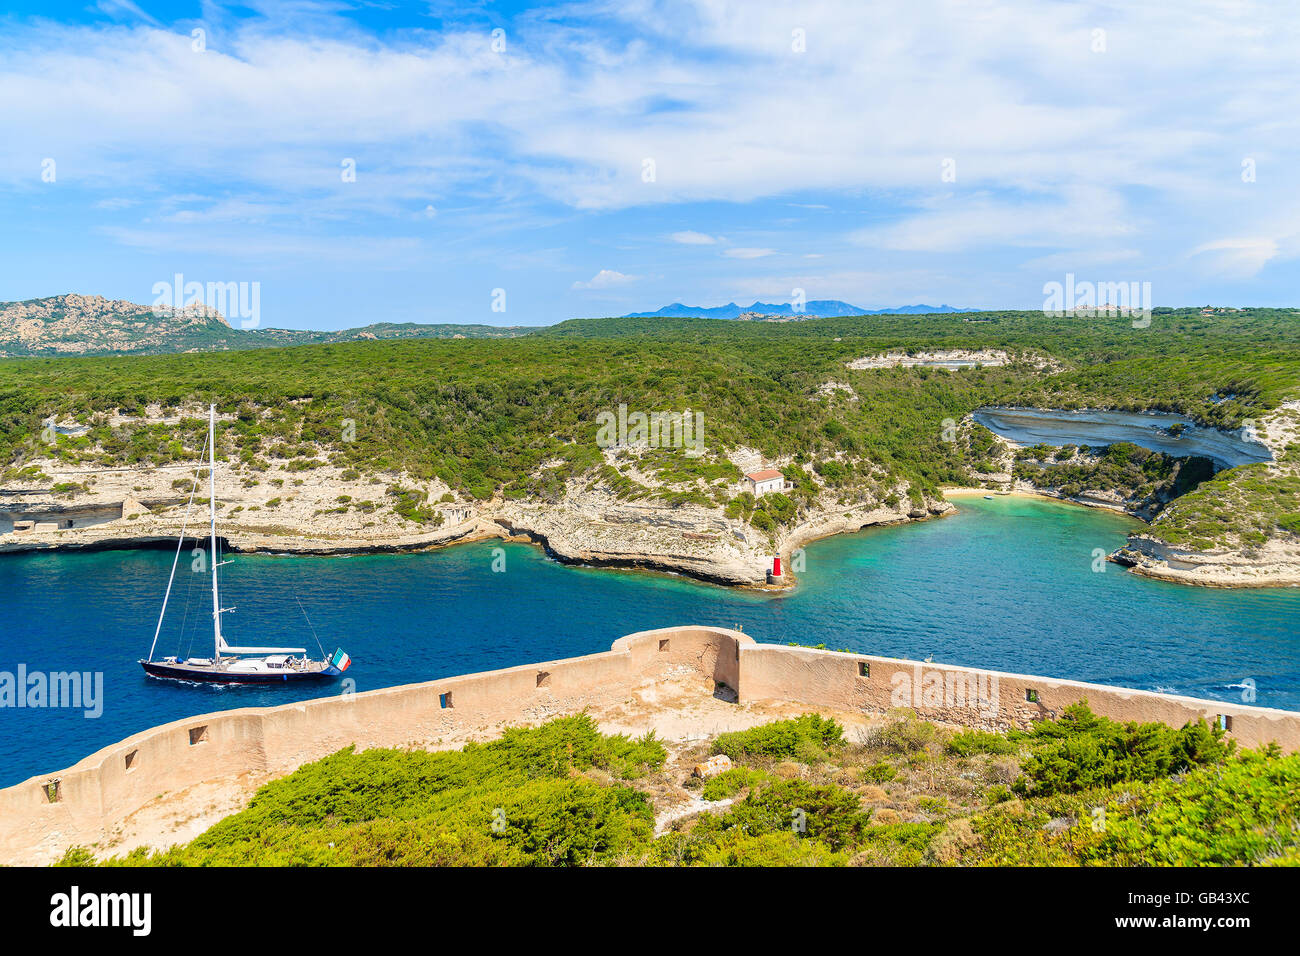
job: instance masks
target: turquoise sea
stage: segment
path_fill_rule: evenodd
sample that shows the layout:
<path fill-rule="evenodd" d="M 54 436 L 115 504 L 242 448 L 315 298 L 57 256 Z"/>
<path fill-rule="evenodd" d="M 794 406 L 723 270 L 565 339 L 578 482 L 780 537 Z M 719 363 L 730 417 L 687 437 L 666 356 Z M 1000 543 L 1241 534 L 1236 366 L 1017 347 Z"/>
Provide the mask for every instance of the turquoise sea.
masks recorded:
<path fill-rule="evenodd" d="M 1099 682 L 1240 702 L 1245 679 L 1255 681 L 1258 705 L 1300 710 L 1300 589 L 1221 590 L 1186 587 L 1139 578 L 1112 564 L 1094 572 L 1094 549 L 1114 550 L 1135 522 L 1113 514 L 1030 498 L 960 498 L 956 516 L 826 539 L 808 546 L 799 588 L 783 595 L 739 592 L 667 575 L 562 566 L 528 545 L 470 544 L 432 553 L 338 558 L 234 556 L 223 572 L 223 605 L 238 607 L 224 622 L 230 643 L 315 645 L 312 626 L 327 651 L 342 645 L 354 660 L 348 674 L 362 690 L 605 650 L 618 636 L 638 630 L 684 623 L 738 625 L 759 641 L 801 643 Z M 87 719 L 81 710 L 0 707 L 0 786 L 66 767 L 97 749 L 153 725 L 212 710 L 272 704 L 334 692 L 329 684 L 310 688 L 196 687 L 149 680 L 136 663 L 149 649 L 171 559 L 170 551 L 0 555 L 0 671 L 90 671 L 103 673 L 102 715 Z M 211 653 L 210 596 L 206 577 L 182 562 L 158 653 Z M 493 572 L 493 548 L 504 547 L 505 571 Z"/>

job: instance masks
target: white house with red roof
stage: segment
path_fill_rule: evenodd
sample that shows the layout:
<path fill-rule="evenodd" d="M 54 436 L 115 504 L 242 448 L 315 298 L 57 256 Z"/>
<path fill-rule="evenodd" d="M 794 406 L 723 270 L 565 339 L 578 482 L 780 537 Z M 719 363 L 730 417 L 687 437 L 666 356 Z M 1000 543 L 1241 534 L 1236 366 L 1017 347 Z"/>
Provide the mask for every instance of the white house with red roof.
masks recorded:
<path fill-rule="evenodd" d="M 744 475 L 753 494 L 757 497 L 770 492 L 779 492 L 785 489 L 785 480 L 782 472 L 772 469 L 765 469 Z"/>

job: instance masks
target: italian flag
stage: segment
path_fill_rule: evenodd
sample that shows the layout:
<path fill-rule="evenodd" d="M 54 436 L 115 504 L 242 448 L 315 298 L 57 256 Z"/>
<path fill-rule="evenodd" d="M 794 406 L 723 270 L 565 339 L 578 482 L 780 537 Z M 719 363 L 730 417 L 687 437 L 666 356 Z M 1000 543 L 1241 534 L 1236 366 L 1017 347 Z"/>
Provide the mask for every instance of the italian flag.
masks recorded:
<path fill-rule="evenodd" d="M 330 661 L 331 665 L 338 668 L 340 672 L 347 670 L 351 662 L 350 656 L 340 648 L 336 650 Z"/>

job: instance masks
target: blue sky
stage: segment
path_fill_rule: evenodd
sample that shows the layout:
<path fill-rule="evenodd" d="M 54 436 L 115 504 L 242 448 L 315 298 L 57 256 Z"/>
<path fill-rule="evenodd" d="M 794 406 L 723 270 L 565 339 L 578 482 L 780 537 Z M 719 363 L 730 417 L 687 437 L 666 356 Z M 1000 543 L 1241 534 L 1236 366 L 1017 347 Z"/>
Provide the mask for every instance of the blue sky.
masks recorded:
<path fill-rule="evenodd" d="M 212 3 L 18 1 L 0 19 L 0 257 L 0 301 L 76 292 L 149 303 L 158 281 L 259 282 L 262 325 L 326 329 L 389 321 L 531 324 L 689 304 L 836 298 L 870 309 L 919 302 L 981 308 L 1042 308 L 1045 282 L 1150 282 L 1155 305 L 1299 305 L 1300 11 L 1289 4 L 1218 0 L 1131 4 L 1043 0 L 784 3 L 627 0 L 555 4 L 326 2 Z M 505 290 L 505 312 L 492 311 L 496 289 Z"/>

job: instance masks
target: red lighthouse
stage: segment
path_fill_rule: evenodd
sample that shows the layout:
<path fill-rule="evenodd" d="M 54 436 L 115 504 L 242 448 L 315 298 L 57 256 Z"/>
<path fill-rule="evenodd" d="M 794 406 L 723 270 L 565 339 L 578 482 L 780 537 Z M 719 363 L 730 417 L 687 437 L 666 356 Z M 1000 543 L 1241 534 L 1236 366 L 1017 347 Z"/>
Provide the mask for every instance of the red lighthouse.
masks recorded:
<path fill-rule="evenodd" d="M 773 557 L 773 562 L 772 575 L 779 578 L 782 574 L 781 559 L 779 552 L 776 552 Z"/>

